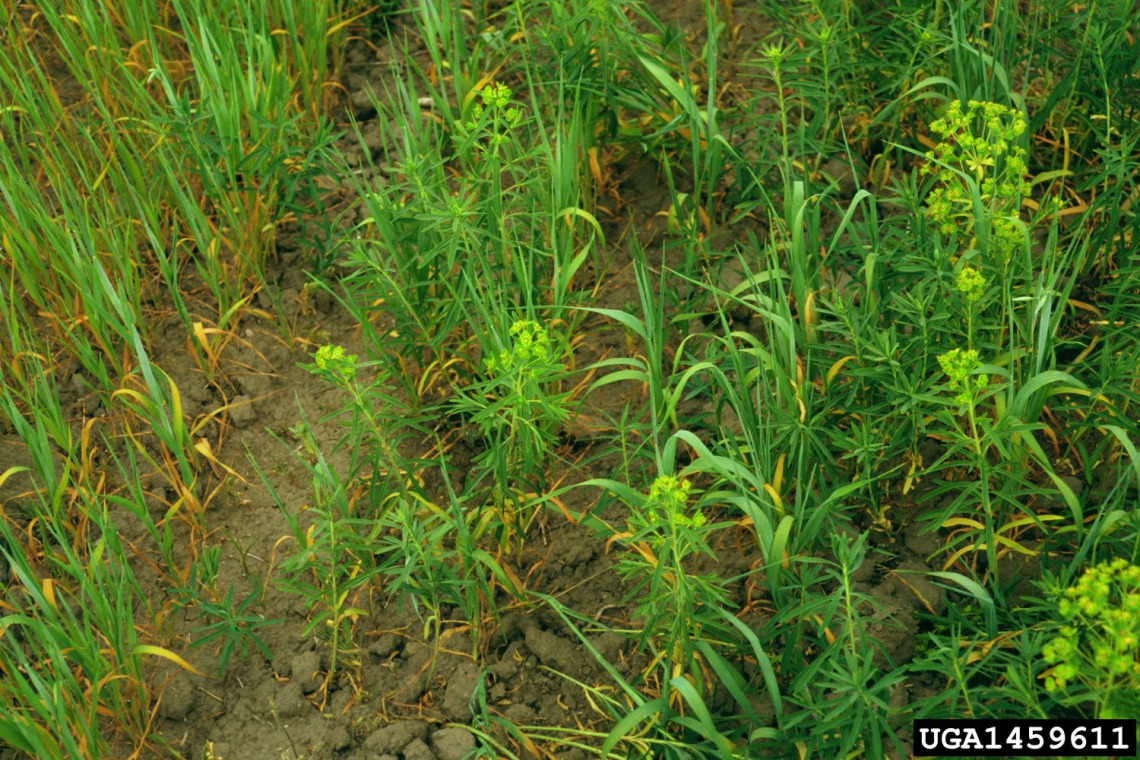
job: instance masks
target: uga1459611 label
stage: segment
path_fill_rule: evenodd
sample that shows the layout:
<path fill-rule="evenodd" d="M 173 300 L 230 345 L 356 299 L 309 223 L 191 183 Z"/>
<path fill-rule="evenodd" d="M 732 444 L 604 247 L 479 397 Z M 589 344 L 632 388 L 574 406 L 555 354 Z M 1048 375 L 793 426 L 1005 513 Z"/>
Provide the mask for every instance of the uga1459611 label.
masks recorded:
<path fill-rule="evenodd" d="M 1131 719 L 1073 720 L 963 719 L 959 720 L 933 719 L 919 719 L 914 722 L 913 750 L 916 757 L 1006 757 L 1011 756 L 1034 757 L 1135 757 L 1137 753 L 1137 720 Z"/>

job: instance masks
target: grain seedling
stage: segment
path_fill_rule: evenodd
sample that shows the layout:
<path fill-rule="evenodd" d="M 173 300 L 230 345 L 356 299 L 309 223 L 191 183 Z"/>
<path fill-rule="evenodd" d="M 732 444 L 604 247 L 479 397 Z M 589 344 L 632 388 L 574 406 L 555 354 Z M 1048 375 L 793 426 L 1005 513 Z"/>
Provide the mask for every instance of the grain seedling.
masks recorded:
<path fill-rule="evenodd" d="M 797 673 L 788 688 L 787 701 L 801 709 L 789 710 L 782 725 L 791 740 L 809 754 L 846 756 L 861 749 L 868 756 L 882 756 L 888 746 L 895 752 L 905 752 L 891 728 L 893 710 L 888 706 L 890 691 L 899 688 L 904 676 L 903 668 L 891 668 L 884 673 L 873 662 L 877 643 L 867 637 L 860 608 L 876 603 L 855 590 L 852 574 L 864 560 L 866 534 L 850 542 L 846 538 L 832 533 L 831 547 L 836 560 L 822 571 L 834 581 L 837 590 L 832 594 L 819 593 L 808 582 L 803 585 L 801 602 L 776 618 L 778 622 L 809 621 L 810 633 L 804 631 L 802 640 L 815 638 L 821 651 L 810 663 L 792 669 Z M 791 664 L 786 655 L 783 663 Z"/>
<path fill-rule="evenodd" d="M 765 579 L 773 599 L 785 599 L 785 558 L 797 511 L 794 504 L 790 515 L 787 502 L 789 491 L 785 478 L 787 455 L 777 445 L 779 411 L 762 400 L 780 396 L 771 384 L 774 374 L 764 370 L 774 367 L 770 351 L 751 336 L 737 332 L 731 332 L 710 346 L 706 360 L 693 362 L 680 377 L 672 394 L 673 404 L 679 399 L 695 377 L 706 376 L 714 397 L 713 418 L 723 437 L 697 448 L 701 455 L 695 467 L 723 478 L 724 486 L 717 495 L 742 513 L 741 524 L 749 527 L 767 564 Z M 737 425 L 739 435 L 729 432 Z M 757 372 L 754 363 L 762 369 Z"/>
<path fill-rule="evenodd" d="M 345 264 L 352 272 L 344 281 L 346 306 L 360 324 L 376 359 L 393 365 L 393 375 L 401 378 L 410 398 L 419 399 L 428 389 L 428 383 L 447 371 L 453 359 L 452 345 L 465 317 L 461 302 L 452 296 L 445 281 L 458 269 L 458 224 L 464 220 L 465 204 L 450 197 L 443 158 L 431 154 L 441 135 L 433 122 L 425 118 L 416 104 L 419 97 L 414 77 L 391 94 L 397 106 L 376 104 L 380 113 L 398 115 L 407 125 L 400 136 L 390 133 L 386 151 L 403 153 L 399 172 L 407 181 L 378 187 L 361 180 L 358 186 L 367 216 L 356 230 L 357 238 L 348 244 Z M 391 328 L 377 329 L 376 306 L 382 305 L 392 321 Z"/>
<path fill-rule="evenodd" d="M 412 482 L 397 449 L 401 433 L 393 436 L 394 423 L 375 403 L 376 399 L 359 380 L 360 366 L 355 355 L 349 355 L 342 346 L 327 344 L 317 350 L 311 363 L 303 367 L 349 394 L 346 410 L 352 413 L 348 432 L 340 441 L 350 447 L 349 477 L 345 478 L 332 466 L 314 436 L 303 410 L 295 434 L 301 438 L 305 454 L 295 455 L 312 479 L 313 502 L 294 512 L 274 494 L 274 498 L 285 515 L 298 550 L 280 566 L 286 577 L 283 587 L 304 597 L 312 615 L 305 632 L 319 631 L 329 641 L 331 654 L 324 694 L 335 681 L 339 667 L 358 668 L 353 635 L 355 620 L 366 612 L 356 605 L 374 577 L 390 572 L 400 556 L 380 540 L 383 533 L 394 521 L 388 513 L 414 500 Z M 362 475 L 371 483 L 367 488 L 352 489 Z M 345 409 L 334 411 L 324 421 L 340 416 Z M 302 512 L 316 516 L 307 526 Z M 263 482 L 272 487 L 258 467 Z"/>
<path fill-rule="evenodd" d="M 312 478 L 313 502 L 300 509 L 291 509 L 274 494 L 274 498 L 285 516 L 297 547 L 294 554 L 281 563 L 281 588 L 301 596 L 310 615 L 305 634 L 316 633 L 329 643 L 330 663 L 322 691 L 324 695 L 345 669 L 352 673 L 359 665 L 353 632 L 357 618 L 368 613 L 357 605 L 369 581 L 382 570 L 374 555 L 376 544 L 383 524 L 378 520 L 355 516 L 344 483 L 318 450 L 317 461 L 313 463 L 298 459 Z M 306 512 L 315 518 L 307 527 L 301 521 Z"/>
<path fill-rule="evenodd" d="M 446 604 L 455 605 L 461 612 L 475 652 L 484 643 L 485 623 L 499 618 L 498 590 L 502 589 L 516 599 L 524 598 L 521 581 L 483 546 L 475 532 L 478 525 L 471 525 L 480 515 L 449 488 L 446 501 L 442 506 L 417 493 L 393 506 L 391 518 L 385 523 L 394 530 L 386 532 L 382 540 L 382 550 L 395 558 L 385 571 L 389 579 L 387 590 L 401 603 L 408 597 L 424 625 L 423 637 L 432 638 L 438 651 L 445 621 L 441 607 Z"/>
<path fill-rule="evenodd" d="M 0 736 L 11 746 L 50 757 L 84 757 L 104 754 L 117 734 L 134 746 L 146 740 L 150 719 L 143 655 L 158 656 L 190 668 L 175 652 L 141 641 L 133 614 L 142 597 L 98 482 L 82 469 L 80 452 L 69 446 L 60 467 L 52 463 L 54 452 L 36 460 L 34 479 L 45 486 L 23 506 L 29 514 L 18 516 L 5 509 L 0 525 L 3 554 L 15 580 L 1 601 L 0 668 L 4 673 L 3 726 Z"/>
<path fill-rule="evenodd" d="M 594 313 L 613 320 L 629 333 L 631 339 L 640 339 L 642 350 L 629 357 L 605 358 L 586 369 L 590 372 L 606 371 L 592 383 L 589 393 L 616 382 L 631 382 L 636 384 L 644 398 L 648 429 L 643 438 L 646 445 L 653 444 L 658 452 L 657 446 L 665 437 L 670 425 L 677 424 L 668 402 L 666 376 L 667 368 L 665 352 L 669 326 L 664 313 L 664 285 L 661 279 L 654 283 L 644 251 L 634 245 L 634 267 L 641 312 L 641 318 L 627 310 L 579 307 L 582 312 Z"/>

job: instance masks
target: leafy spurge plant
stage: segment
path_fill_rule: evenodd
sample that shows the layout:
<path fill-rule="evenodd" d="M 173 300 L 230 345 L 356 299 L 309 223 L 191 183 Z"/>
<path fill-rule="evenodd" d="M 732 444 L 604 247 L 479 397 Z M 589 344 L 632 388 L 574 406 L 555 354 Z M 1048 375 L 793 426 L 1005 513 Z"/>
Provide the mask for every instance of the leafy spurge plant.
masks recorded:
<path fill-rule="evenodd" d="M 536 322 L 528 320 L 518 320 L 509 327 L 509 334 L 512 339 L 512 345 L 509 351 L 504 349 L 497 355 L 485 360 L 485 366 L 489 373 L 502 376 L 513 374 L 520 378 L 537 376 L 550 358 L 550 339 L 544 328 Z"/>
<path fill-rule="evenodd" d="M 472 106 L 471 117 L 464 126 L 473 137 L 486 137 L 486 145 L 477 142 L 478 149 L 495 157 L 499 157 L 501 147 L 506 143 L 511 132 L 521 121 L 522 113 L 518 106 L 512 103 L 513 90 L 501 83 L 493 83 L 486 86 L 480 93 L 481 104 L 478 102 Z"/>
<path fill-rule="evenodd" d="M 495 122 L 500 122 L 508 127 L 512 127 L 518 124 L 521 116 L 519 109 L 513 105 L 511 100 L 513 93 L 511 89 L 502 83 L 493 83 L 486 86 L 481 93 L 482 104 L 475 104 L 472 109 L 472 119 L 466 124 L 469 130 L 476 131 L 480 122 L 488 113 Z"/>
<path fill-rule="evenodd" d="M 932 160 L 923 169 L 924 173 L 936 175 L 937 184 L 928 196 L 926 214 L 948 237 L 962 230 L 977 235 L 979 224 L 989 224 L 990 247 L 1005 264 L 1024 237 L 1024 228 L 1017 222 L 1022 199 L 1029 194 L 1029 186 L 1023 176 L 1026 170 L 1025 150 L 1017 144 L 1026 130 L 1025 117 L 1018 111 L 997 103 L 978 101 L 952 101 L 943 116 L 930 124 L 930 130 L 942 139 L 927 155 Z M 986 218 L 977 219 L 973 193 L 967 176 L 976 187 Z"/>
<path fill-rule="evenodd" d="M 947 377 L 946 389 L 956 393 L 953 399 L 955 409 L 947 407 L 941 416 L 952 431 L 955 446 L 964 448 L 972 459 L 977 479 L 966 487 L 962 494 L 974 493 L 981 508 L 981 514 L 955 517 L 943 523 L 943 527 L 953 527 L 975 537 L 972 545 L 955 552 L 955 559 L 968 551 L 985 551 L 989 574 L 1001 595 L 997 577 L 998 543 L 1008 546 L 1012 542 L 1007 538 L 999 535 L 1002 517 L 998 512 L 999 507 L 992 494 L 993 475 L 989 455 L 994 439 L 994 420 L 977 412 L 983 394 L 991 385 L 989 375 L 978 371 L 982 367 L 979 352 L 974 349 L 956 348 L 938 357 L 939 364 Z M 960 421 L 961 411 L 965 411 L 967 424 L 964 428 Z"/>
<path fill-rule="evenodd" d="M 541 490 L 544 484 L 546 461 L 561 426 L 569 417 L 568 395 L 558 387 L 565 369 L 559 346 L 544 326 L 534 320 L 515 320 L 509 329 L 509 345 L 485 360 L 486 379 L 475 386 L 475 393 L 463 393 L 453 403 L 457 412 L 470 415 L 471 422 L 488 442 L 488 448 L 475 462 L 492 478 L 492 508 L 477 533 L 494 526 L 504 547 L 513 535 L 524 535 L 530 521 L 528 511 L 520 505 L 527 490 Z"/>
<path fill-rule="evenodd" d="M 692 482 L 667 473 L 656 478 L 645 497 L 633 504 L 625 533 L 619 536 L 632 550 L 618 562 L 619 574 L 636 582 L 627 599 L 638 596 L 638 614 L 643 620 L 641 645 L 653 643 L 670 665 L 670 678 L 693 663 L 695 641 L 720 627 L 720 617 L 715 611 L 728 603 L 719 576 L 693 574 L 687 567 L 692 557 L 699 554 L 716 557 L 705 538 L 716 526 L 708 524 L 703 510 L 689 506 Z"/>
<path fill-rule="evenodd" d="M 1073 587 L 1061 590 L 1057 610 L 1061 623 L 1057 636 L 1042 648 L 1044 660 L 1053 666 L 1045 675 L 1045 690 L 1059 697 L 1076 683 L 1087 687 L 1087 692 L 1069 695 L 1066 700 L 1073 705 L 1094 700 L 1097 718 L 1124 717 L 1140 713 L 1140 568 L 1122 558 L 1088 568 Z"/>
<path fill-rule="evenodd" d="M 377 394 L 360 381 L 358 374 L 359 361 L 357 355 L 348 354 L 343 346 L 330 344 L 319 347 L 311 364 L 300 365 L 305 369 L 346 391 L 350 398 L 347 408 L 353 415 L 350 424 L 352 460 L 349 473 L 355 475 L 360 458 L 367 453 L 366 449 L 375 448 L 380 471 L 390 474 L 398 472 L 400 468 L 398 456 L 387 426 L 383 421 L 381 408 L 392 399 L 384 397 L 377 398 Z"/>
<path fill-rule="evenodd" d="M 497 260 L 503 261 L 507 254 L 504 242 L 507 238 L 504 230 L 509 226 L 505 211 L 506 206 L 505 197 L 510 195 L 514 186 L 510 181 L 511 170 L 519 168 L 524 162 L 520 146 L 522 110 L 512 102 L 513 90 L 501 83 L 491 83 L 479 92 L 479 101 L 470 107 L 470 119 L 461 125 L 466 135 L 460 146 L 460 156 L 466 167 L 465 183 L 470 182 L 471 194 L 480 218 L 476 223 L 476 228 L 489 244 Z"/>
<path fill-rule="evenodd" d="M 561 425 L 569 416 L 564 396 L 554 393 L 556 383 L 565 367 L 555 356 L 549 333 L 543 326 L 533 320 L 516 320 L 509 329 L 510 347 L 484 361 L 488 379 L 482 390 L 498 399 L 498 403 L 490 403 L 474 415 L 473 420 L 486 435 L 505 433 L 507 445 L 526 461 L 541 460 Z"/>

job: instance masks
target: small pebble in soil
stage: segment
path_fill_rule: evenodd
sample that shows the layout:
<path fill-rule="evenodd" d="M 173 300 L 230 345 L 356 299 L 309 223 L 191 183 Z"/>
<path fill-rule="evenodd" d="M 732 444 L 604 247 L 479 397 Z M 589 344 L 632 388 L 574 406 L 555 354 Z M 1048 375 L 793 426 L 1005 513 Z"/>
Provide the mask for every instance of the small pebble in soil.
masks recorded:
<path fill-rule="evenodd" d="M 946 593 L 944 589 L 930 580 L 928 575 L 930 568 L 923 564 L 911 559 L 903 561 L 896 570 L 903 572 L 901 576 L 907 583 L 912 594 L 916 595 L 916 600 L 925 611 L 925 603 L 929 604 L 935 614 L 940 615 L 944 614 L 946 610 Z"/>
<path fill-rule="evenodd" d="M 328 746 L 334 751 L 341 751 L 349 747 L 351 743 L 351 735 L 345 726 L 341 725 L 337 725 L 332 728 L 327 738 Z"/>
<path fill-rule="evenodd" d="M 178 383 L 179 389 L 183 396 L 198 404 L 205 404 L 212 400 L 213 394 L 213 389 L 199 376 L 191 376 L 188 381 Z"/>
<path fill-rule="evenodd" d="M 513 641 L 520 631 L 524 630 L 524 624 L 525 618 L 520 613 L 514 612 L 510 612 L 503 616 L 500 622 L 498 634 L 504 641 L 511 641 L 513 645 L 518 643 Z"/>
<path fill-rule="evenodd" d="M 350 92 L 350 99 L 353 112 L 357 119 L 364 119 L 373 116 L 376 112 L 375 104 L 376 100 L 375 91 L 367 77 L 356 72 L 347 74 L 347 85 Z"/>
<path fill-rule="evenodd" d="M 751 294 L 749 289 L 743 286 L 750 276 L 743 263 L 736 259 L 728 259 L 723 265 L 721 272 L 721 281 L 723 290 L 733 298 L 723 298 L 720 302 L 724 304 L 724 309 L 733 321 L 739 323 L 744 323 L 748 321 L 752 313 L 752 309 L 749 304 L 743 301 L 743 297 Z M 715 313 L 721 311 L 715 301 L 709 303 L 708 310 Z"/>
<path fill-rule="evenodd" d="M 405 674 L 410 672 L 415 673 L 406 679 L 405 685 L 397 690 L 393 696 L 394 699 L 408 703 L 418 701 L 427 689 L 428 681 L 428 673 L 425 671 L 413 671 L 409 667 L 404 669 Z"/>
<path fill-rule="evenodd" d="M 476 748 L 476 741 L 474 736 L 468 729 L 461 727 L 448 727 L 435 731 L 432 735 L 432 743 L 438 760 L 463 760 Z"/>
<path fill-rule="evenodd" d="M 312 711 L 313 707 L 303 695 L 301 685 L 294 679 L 284 684 L 278 689 L 273 706 L 279 718 L 288 719 L 299 717 Z"/>
<path fill-rule="evenodd" d="M 471 698 L 478 684 L 480 676 L 480 669 L 472 663 L 463 663 L 454 670 L 448 679 L 441 706 L 442 711 L 452 720 L 459 722 L 468 722 L 473 716 L 470 704 Z"/>
<path fill-rule="evenodd" d="M 292 679 L 298 682 L 303 692 L 308 694 L 317 690 L 322 682 L 319 672 L 320 666 L 320 655 L 314 651 L 307 651 L 293 657 L 290 662 L 290 667 L 292 675 Z"/>
<path fill-rule="evenodd" d="M 563 560 L 566 567 L 573 568 L 592 560 L 596 553 L 596 550 L 592 543 L 582 542 L 575 545 L 571 545 L 566 551 L 563 556 Z"/>
<path fill-rule="evenodd" d="M 1060 489 L 1050 483 L 1048 487 L 1047 495 L 1041 500 L 1039 505 L 1042 510 L 1052 510 L 1067 509 L 1067 504 L 1063 495 Z M 1069 489 L 1080 503 L 1084 487 L 1083 481 L 1072 476 L 1062 476 L 1060 479 Z"/>
<path fill-rule="evenodd" d="M 368 150 L 370 157 L 375 158 L 383 150 L 385 143 L 383 131 L 377 121 L 370 121 L 361 128 L 361 142 L 364 148 Z"/>
<path fill-rule="evenodd" d="M 254 409 L 251 398 L 243 394 L 232 398 L 228 405 L 228 412 L 231 423 L 238 428 L 245 428 L 257 419 L 257 413 Z"/>
<path fill-rule="evenodd" d="M 240 376 L 237 380 L 243 394 L 251 398 L 260 398 L 266 396 L 273 390 L 274 379 L 271 375 L 263 374 L 249 374 Z"/>
<path fill-rule="evenodd" d="M 537 713 L 533 708 L 524 704 L 513 704 L 504 711 L 504 715 L 507 719 L 516 724 L 522 724 L 531 723 L 537 719 Z"/>
<path fill-rule="evenodd" d="M 419 739 L 415 739 L 403 749 L 403 756 L 404 760 L 436 760 L 435 756 L 425 742 Z"/>
<path fill-rule="evenodd" d="M 508 680 L 517 674 L 518 670 L 518 664 L 511 659 L 505 658 L 489 667 L 490 673 L 500 680 Z"/>
<path fill-rule="evenodd" d="M 364 743 L 364 748 L 370 753 L 399 753 L 407 747 L 412 741 L 422 741 L 428 734 L 428 724 L 420 721 L 399 721 L 378 729 L 368 736 Z"/>
<path fill-rule="evenodd" d="M 279 296 L 282 309 L 286 318 L 291 320 L 296 317 L 299 309 L 298 298 L 298 291 L 293 288 L 283 288 L 280 292 Z"/>
<path fill-rule="evenodd" d="M 889 596 L 875 594 L 877 603 L 875 611 L 863 621 L 867 635 L 881 643 L 883 648 L 875 647 L 873 655 L 873 665 L 881 670 L 889 670 L 892 664 L 887 660 L 888 655 L 895 664 L 908 661 L 911 657 L 915 647 L 918 622 L 916 613 L 920 603 L 908 590 L 907 595 Z"/>
<path fill-rule="evenodd" d="M 387 658 L 400 647 L 401 639 L 397 635 L 388 633 L 381 636 L 378 640 L 368 647 L 368 652 L 377 657 L 383 659 Z"/>
<path fill-rule="evenodd" d="M 189 677 L 184 674 L 180 673 L 172 677 L 162 694 L 158 709 L 159 716 L 169 720 L 180 721 L 184 720 L 194 710 L 196 699 L 196 693 Z"/>
<path fill-rule="evenodd" d="M 875 575 L 876 569 L 876 563 L 872 556 L 866 556 L 858 567 L 851 571 L 850 576 L 852 582 L 857 583 L 870 583 Z"/>
<path fill-rule="evenodd" d="M 609 662 L 614 662 L 618 660 L 620 651 L 622 647 L 626 642 L 625 638 L 619 634 L 612 632 L 606 632 L 592 639 L 592 644 L 602 658 Z"/>
<path fill-rule="evenodd" d="M 574 672 L 581 659 L 573 643 L 557 635 L 534 626 L 530 628 L 525 635 L 526 647 L 545 663 L 554 667 L 563 672 Z"/>
<path fill-rule="evenodd" d="M 854 195 L 858 188 L 858 182 L 848 162 L 839 158 L 834 158 L 821 165 L 820 170 L 822 175 L 820 179 L 821 183 L 835 182 L 840 199 L 851 199 Z"/>
<path fill-rule="evenodd" d="M 941 540 L 937 530 L 923 532 L 930 527 L 928 521 L 916 521 L 907 525 L 904 529 L 904 542 L 907 548 L 916 554 L 926 557 L 937 551 L 941 546 Z"/>
<path fill-rule="evenodd" d="M 346 62 L 350 64 L 357 65 L 366 63 L 369 59 L 369 52 L 368 48 L 360 44 L 349 44 L 345 58 Z"/>

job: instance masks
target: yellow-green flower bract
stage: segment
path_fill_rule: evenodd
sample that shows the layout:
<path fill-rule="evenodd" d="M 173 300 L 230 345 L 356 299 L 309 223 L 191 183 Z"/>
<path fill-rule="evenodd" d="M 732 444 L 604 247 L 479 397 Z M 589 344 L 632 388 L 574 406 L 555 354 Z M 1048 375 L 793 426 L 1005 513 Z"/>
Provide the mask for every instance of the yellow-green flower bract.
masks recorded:
<path fill-rule="evenodd" d="M 675 526 L 702 527 L 706 521 L 704 514 L 698 510 L 692 515 L 686 514 L 688 498 L 692 486 L 691 482 L 669 475 L 663 475 L 656 478 L 651 486 L 646 505 L 649 518 L 654 521 L 664 520 Z"/>
<path fill-rule="evenodd" d="M 1091 686 L 1113 685 L 1131 690 L 1140 688 L 1140 568 L 1120 558 L 1088 568 L 1073 586 L 1064 590 L 1057 609 L 1064 622 L 1055 638 L 1041 649 L 1046 662 L 1055 666 L 1046 677 L 1046 689 L 1052 693 L 1062 690 L 1071 682 L 1082 675 L 1081 662 L 1085 663 L 1084 680 Z"/>
<path fill-rule="evenodd" d="M 314 363 L 317 370 L 327 375 L 332 379 L 339 379 L 347 381 L 355 380 L 357 355 L 348 355 L 343 346 L 329 344 L 319 347 L 314 357 Z"/>
<path fill-rule="evenodd" d="M 485 361 L 487 371 L 493 374 L 502 375 L 515 371 L 537 374 L 540 368 L 550 361 L 550 339 L 546 330 L 537 322 L 530 320 L 518 320 L 511 325 L 509 332 L 513 342 L 509 351 L 505 350 Z"/>
<path fill-rule="evenodd" d="M 982 275 L 979 270 L 969 266 L 964 266 L 958 274 L 956 282 L 956 287 L 960 292 L 964 293 L 969 301 L 974 302 L 979 300 L 983 297 L 988 282 Z"/>
<path fill-rule="evenodd" d="M 987 374 L 974 374 L 976 369 L 980 366 L 979 353 L 974 349 L 967 350 L 958 348 L 950 351 L 938 357 L 939 364 L 948 377 L 949 389 L 962 391 L 955 398 L 960 403 L 966 403 L 970 401 L 974 393 L 985 388 L 989 382 Z"/>
<path fill-rule="evenodd" d="M 938 185 L 928 194 L 926 214 L 948 236 L 962 230 L 973 232 L 973 202 L 961 175 L 966 174 L 976 183 L 982 202 L 992 219 L 992 244 L 1003 259 L 1008 260 L 1014 250 L 1024 239 L 1024 230 L 1017 220 L 1023 198 L 1029 195 L 1029 185 L 1024 179 L 1026 168 L 1026 152 L 1017 143 L 1026 130 L 1025 117 L 1017 110 L 993 102 L 969 101 L 964 108 L 960 101 L 954 101 L 948 106 L 944 116 L 930 123 L 930 130 L 942 139 L 927 155 L 932 161 L 923 168 L 923 173 L 936 175 Z"/>
<path fill-rule="evenodd" d="M 521 119 L 521 111 L 510 103 L 514 92 L 508 87 L 500 83 L 490 83 L 480 93 L 482 103 L 473 105 L 471 112 L 472 119 L 466 125 L 469 130 L 474 131 L 478 128 L 480 120 L 487 114 L 498 117 L 508 130 L 518 124 Z M 505 135 L 500 134 L 496 136 L 501 138 Z"/>

